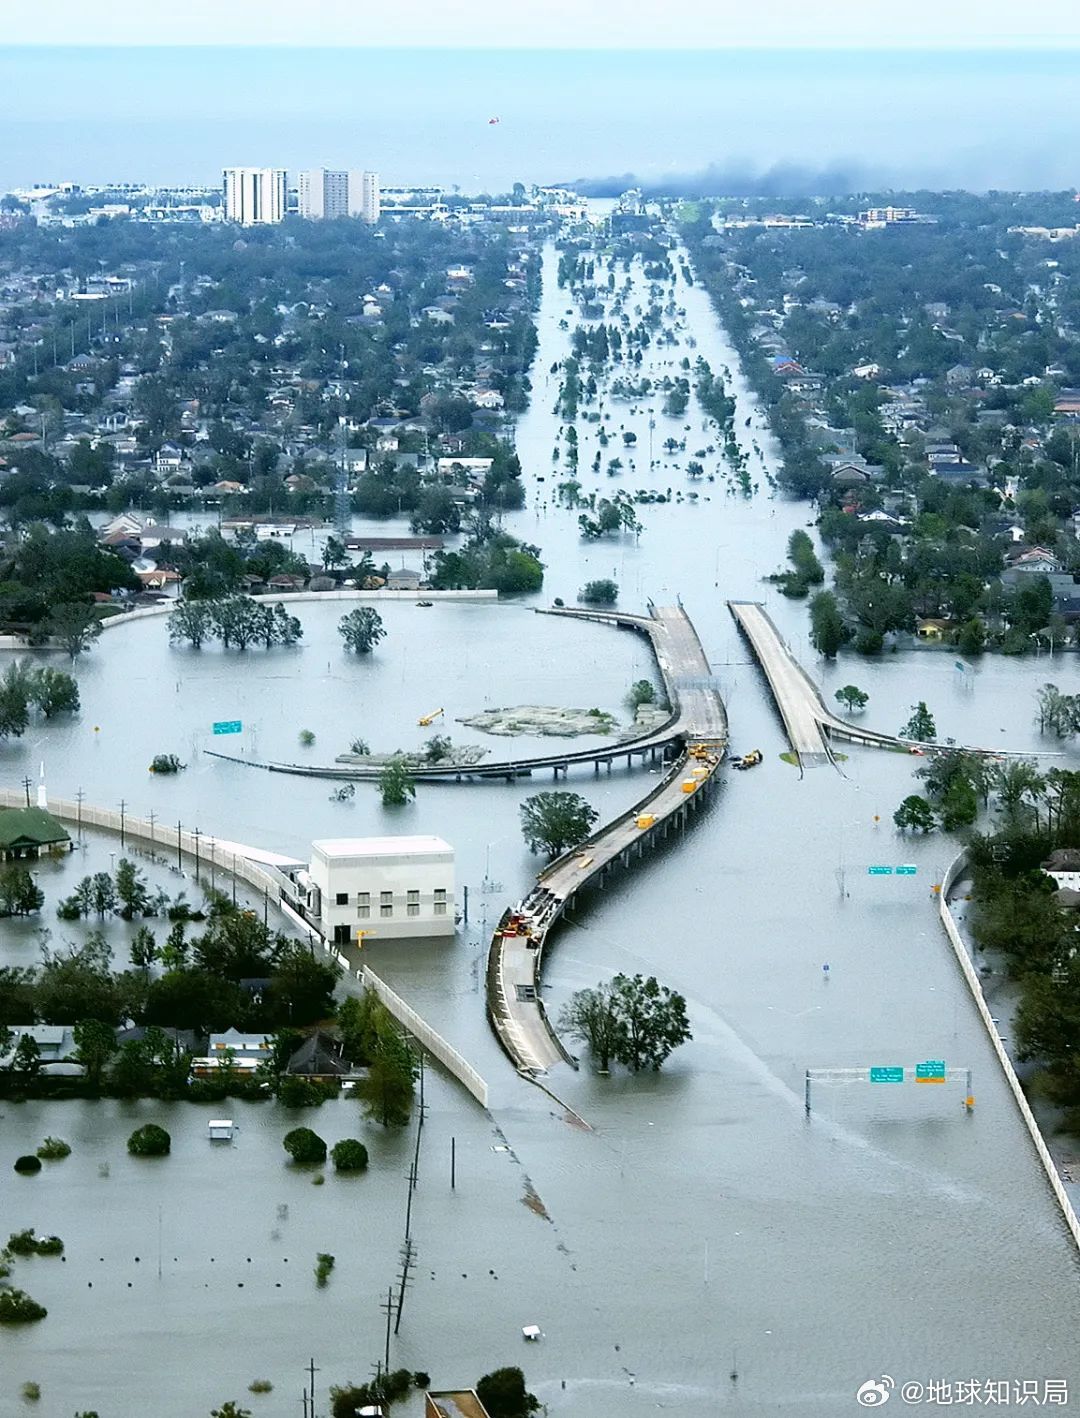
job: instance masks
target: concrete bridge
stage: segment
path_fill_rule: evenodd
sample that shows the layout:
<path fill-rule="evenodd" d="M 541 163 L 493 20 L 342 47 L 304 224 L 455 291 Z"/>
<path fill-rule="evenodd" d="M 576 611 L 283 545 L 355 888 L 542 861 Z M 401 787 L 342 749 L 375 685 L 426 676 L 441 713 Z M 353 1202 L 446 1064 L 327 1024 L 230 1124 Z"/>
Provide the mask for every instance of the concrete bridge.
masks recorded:
<path fill-rule="evenodd" d="M 672 713 L 661 726 L 617 743 L 570 750 L 564 748 L 508 760 L 484 761 L 469 766 L 436 764 L 410 767 L 410 776 L 418 782 L 461 782 L 476 779 L 516 779 L 549 769 L 554 777 L 566 776 L 571 768 L 591 765 L 595 774 L 625 759 L 628 768 L 637 758 L 642 764 L 667 757 L 689 738 L 695 723 L 713 724 L 717 711 L 723 718 L 723 705 L 711 682 L 711 673 L 690 619 L 681 607 L 672 607 L 646 615 L 565 608 L 537 611 L 613 625 L 645 636 L 651 643 L 664 683 Z M 338 764 L 322 766 L 256 760 L 249 757 L 204 748 L 206 755 L 273 772 L 343 781 L 377 781 L 382 771 L 382 765 Z"/>
<path fill-rule="evenodd" d="M 555 923 L 583 886 L 602 883 L 616 866 L 630 866 L 644 855 L 645 848 L 685 826 L 707 796 L 726 752 L 728 732 L 726 712 L 692 623 L 681 606 L 652 610 L 649 617 L 613 612 L 558 610 L 551 612 L 610 623 L 647 634 L 652 641 L 674 717 L 667 729 L 679 741 L 679 754 L 661 781 L 637 804 L 546 867 L 538 876 L 535 886 L 517 907 L 504 913 L 490 945 L 487 974 L 488 1015 L 505 1050 L 520 1071 L 537 1075 L 563 1060 L 573 1062 L 549 1023 L 541 996 L 542 950 Z"/>
<path fill-rule="evenodd" d="M 922 754 L 960 752 L 962 745 L 925 743 L 882 733 L 841 718 L 826 705 L 817 686 L 795 658 L 761 603 L 728 601 L 728 607 L 753 651 L 764 673 L 801 769 L 836 762 L 830 739 L 837 738 L 888 750 Z M 962 750 L 994 758 L 1036 756 L 1030 752 L 1021 754 L 999 749 L 971 747 Z"/>

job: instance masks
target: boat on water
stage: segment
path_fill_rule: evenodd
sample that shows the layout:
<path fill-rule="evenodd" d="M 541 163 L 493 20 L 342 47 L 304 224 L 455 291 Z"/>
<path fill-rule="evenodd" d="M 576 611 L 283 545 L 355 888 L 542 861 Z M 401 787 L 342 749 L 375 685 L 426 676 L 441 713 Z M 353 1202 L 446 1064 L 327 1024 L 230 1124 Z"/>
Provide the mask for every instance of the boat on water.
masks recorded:
<path fill-rule="evenodd" d="M 733 759 L 732 763 L 732 767 L 738 770 L 745 770 L 760 765 L 763 760 L 763 755 L 761 749 L 756 749 L 740 757 Z"/>

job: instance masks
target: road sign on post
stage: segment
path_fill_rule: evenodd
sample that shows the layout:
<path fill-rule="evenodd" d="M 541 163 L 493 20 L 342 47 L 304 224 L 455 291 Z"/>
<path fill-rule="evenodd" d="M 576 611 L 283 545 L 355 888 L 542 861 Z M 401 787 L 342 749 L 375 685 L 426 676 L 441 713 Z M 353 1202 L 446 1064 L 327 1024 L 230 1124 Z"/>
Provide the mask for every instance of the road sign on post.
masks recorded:
<path fill-rule="evenodd" d="M 867 869 L 868 875 L 883 876 L 893 874 L 893 867 L 888 865 L 870 865 Z"/>
<path fill-rule="evenodd" d="M 899 865 L 894 869 L 897 876 L 913 876 L 917 874 L 917 866 L 913 865 Z"/>
<path fill-rule="evenodd" d="M 944 1061 L 931 1060 L 917 1064 L 915 1072 L 916 1082 L 925 1083 L 944 1083 L 946 1076 L 946 1066 Z"/>
<path fill-rule="evenodd" d="M 215 721 L 212 725 L 212 730 L 214 735 L 221 735 L 238 733 L 242 732 L 242 722 L 238 720 L 232 721 Z"/>
<path fill-rule="evenodd" d="M 871 1083 L 904 1083 L 904 1070 L 903 1066 L 880 1066 L 871 1067 L 869 1071 Z"/>

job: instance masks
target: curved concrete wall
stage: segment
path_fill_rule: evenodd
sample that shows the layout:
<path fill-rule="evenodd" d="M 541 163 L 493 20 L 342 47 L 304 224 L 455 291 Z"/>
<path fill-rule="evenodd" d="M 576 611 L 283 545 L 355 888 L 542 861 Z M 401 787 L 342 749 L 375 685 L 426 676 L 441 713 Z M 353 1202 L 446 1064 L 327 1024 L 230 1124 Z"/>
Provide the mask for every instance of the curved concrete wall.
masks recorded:
<path fill-rule="evenodd" d="M 168 852 L 179 852 L 224 875 L 231 874 L 257 891 L 269 903 L 286 914 L 292 923 L 316 942 L 325 944 L 281 899 L 280 881 L 251 860 L 218 845 L 213 838 L 128 815 L 123 817 L 116 811 L 63 800 L 51 800 L 47 810 L 63 822 L 123 835 Z M 362 985 L 372 988 L 401 1025 L 486 1108 L 488 1095 L 486 1082 L 462 1056 L 412 1009 L 409 1005 L 367 967 L 355 972 Z M 25 803 L 25 794 L 18 790 L 0 789 L 0 807 L 22 807 Z M 341 953 L 328 944 L 324 948 L 349 977 L 352 973 L 349 963 Z"/>
<path fill-rule="evenodd" d="M 986 1002 L 979 976 L 974 967 L 948 902 L 948 893 L 967 868 L 966 854 L 962 853 L 949 865 L 942 883 L 939 904 L 940 918 L 973 998 L 1005 1077 L 1061 1210 L 1065 1224 L 1076 1246 L 1080 1249 L 1080 1223 L 1024 1093 L 1010 1058 L 1003 1044 Z"/>

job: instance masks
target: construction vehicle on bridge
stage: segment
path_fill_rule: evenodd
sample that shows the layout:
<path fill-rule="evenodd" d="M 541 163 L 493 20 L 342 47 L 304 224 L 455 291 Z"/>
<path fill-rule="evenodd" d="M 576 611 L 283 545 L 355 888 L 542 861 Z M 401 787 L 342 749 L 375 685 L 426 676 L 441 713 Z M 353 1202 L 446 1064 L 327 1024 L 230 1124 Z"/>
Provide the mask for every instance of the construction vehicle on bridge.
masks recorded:
<path fill-rule="evenodd" d="M 444 714 L 444 709 L 440 707 L 431 713 L 421 717 L 418 721 L 418 726 L 425 727 L 429 726 L 437 719 Z"/>

